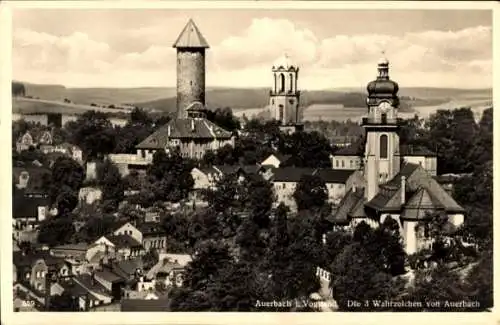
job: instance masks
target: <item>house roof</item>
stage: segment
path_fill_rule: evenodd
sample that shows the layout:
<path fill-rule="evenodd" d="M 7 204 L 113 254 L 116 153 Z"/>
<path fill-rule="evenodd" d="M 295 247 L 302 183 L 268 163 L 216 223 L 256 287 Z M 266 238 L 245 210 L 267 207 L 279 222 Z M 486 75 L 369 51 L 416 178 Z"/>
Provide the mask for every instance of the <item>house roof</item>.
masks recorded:
<path fill-rule="evenodd" d="M 25 254 L 21 251 L 13 252 L 13 263 L 16 267 L 20 268 L 25 267 L 31 267 L 33 263 L 40 259 L 43 259 L 46 265 L 50 267 L 61 267 L 65 265 L 64 259 L 50 255 L 49 251 L 40 251 L 32 252 Z"/>
<path fill-rule="evenodd" d="M 169 306 L 169 300 L 165 299 L 148 299 L 150 300 L 142 299 L 121 299 L 121 310 L 119 311 L 126 312 L 161 312 L 170 311 Z"/>
<path fill-rule="evenodd" d="M 361 213 L 357 210 L 359 210 L 359 204 L 363 205 L 364 201 L 364 188 L 358 188 L 355 190 L 350 190 L 344 197 L 341 201 L 336 211 L 332 213 L 328 220 L 335 224 L 344 224 L 349 223 L 349 218 L 352 213 L 352 217 L 356 216 Z"/>
<path fill-rule="evenodd" d="M 51 249 L 54 250 L 74 250 L 85 251 L 87 250 L 89 246 L 87 243 L 83 242 L 82 243 L 70 244 L 56 246 Z"/>
<path fill-rule="evenodd" d="M 166 147 L 169 143 L 169 139 L 230 139 L 233 134 L 208 120 L 203 118 L 185 118 L 183 119 L 175 119 L 170 121 L 165 125 L 160 128 L 136 146 L 136 148 L 143 149 L 161 149 Z"/>
<path fill-rule="evenodd" d="M 74 277 L 75 281 L 77 282 L 85 288 L 92 291 L 106 296 L 111 297 L 111 294 L 109 290 L 98 281 L 94 280 L 92 280 L 92 275 L 88 274 L 79 274 Z"/>
<path fill-rule="evenodd" d="M 283 168 L 276 168 L 273 173 L 271 180 L 274 182 L 299 182 L 303 175 L 312 175 L 316 169 L 310 168 L 287 167 Z"/>
<path fill-rule="evenodd" d="M 172 47 L 176 48 L 209 48 L 208 42 L 206 40 L 199 30 L 198 28 L 192 19 L 191 18 L 183 29 Z"/>
<path fill-rule="evenodd" d="M 124 279 L 116 274 L 110 271 L 106 270 L 101 270 L 103 271 L 97 271 L 96 270 L 95 275 L 98 276 L 103 279 L 112 283 L 118 283 L 123 281 Z"/>
<path fill-rule="evenodd" d="M 405 145 L 401 145 L 400 147 L 400 151 L 402 156 L 419 156 L 432 157 L 436 157 L 437 155 L 436 153 L 423 146 Z"/>
<path fill-rule="evenodd" d="M 282 163 L 286 161 L 292 157 L 292 155 L 279 153 L 280 152 L 274 152 L 263 160 L 264 161 L 268 159 L 272 156 L 276 157 L 280 162 L 281 163 Z"/>
<path fill-rule="evenodd" d="M 316 169 L 313 174 L 313 175 L 317 175 L 319 177 L 326 183 L 340 183 L 344 184 L 355 171 L 353 170 L 332 169 L 330 168 L 322 168 L 320 169 Z"/>
<path fill-rule="evenodd" d="M 160 256 L 160 260 L 163 260 L 168 259 L 168 261 L 176 263 L 178 263 L 182 266 L 184 266 L 191 262 L 193 260 L 192 259 L 191 255 L 187 254 L 163 254 Z"/>
<path fill-rule="evenodd" d="M 129 260 L 124 260 L 114 263 L 114 270 L 117 275 L 127 277 L 133 275 L 137 270 L 138 269 L 142 269 L 142 263 L 140 259 L 133 259 Z"/>
<path fill-rule="evenodd" d="M 142 232 L 143 236 L 154 235 L 161 235 L 166 234 L 164 229 L 163 228 L 159 223 L 155 222 L 145 222 L 147 223 L 143 223 L 137 228 Z"/>
<path fill-rule="evenodd" d="M 137 247 L 141 246 L 142 244 L 136 240 L 136 239 L 129 235 L 112 235 L 104 236 L 118 248 Z"/>
<path fill-rule="evenodd" d="M 38 218 L 38 207 L 48 207 L 50 204 L 50 200 L 47 194 L 43 193 L 28 193 L 24 190 L 14 189 L 12 199 L 13 218 Z"/>
<path fill-rule="evenodd" d="M 178 269 L 176 270 L 184 269 L 184 266 L 181 265 L 177 262 L 171 262 L 167 261 L 158 269 L 157 274 L 160 273 L 164 273 L 168 274 L 172 271 Z"/>

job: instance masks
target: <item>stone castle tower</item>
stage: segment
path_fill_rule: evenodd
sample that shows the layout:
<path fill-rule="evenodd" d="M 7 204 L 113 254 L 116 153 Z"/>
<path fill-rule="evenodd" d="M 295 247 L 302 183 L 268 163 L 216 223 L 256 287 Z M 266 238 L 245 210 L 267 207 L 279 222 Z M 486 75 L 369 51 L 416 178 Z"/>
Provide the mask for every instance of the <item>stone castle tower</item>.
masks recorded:
<path fill-rule="evenodd" d="M 297 85 L 299 69 L 296 65 L 292 63 L 289 57 L 286 54 L 276 61 L 273 66 L 272 69 L 274 80 L 272 89 L 270 92 L 270 100 L 269 105 L 272 118 L 280 121 L 283 126 L 299 123 L 300 118 L 299 105 L 300 92 Z"/>
<path fill-rule="evenodd" d="M 400 172 L 400 153 L 398 129 L 399 125 L 398 112 L 399 102 L 398 93 L 399 87 L 397 83 L 389 79 L 389 63 L 387 59 L 383 58 L 378 63 L 378 75 L 376 80 L 370 82 L 367 87 L 368 95 L 367 100 L 368 112 L 367 116 L 362 118 L 362 125 L 366 132 L 365 162 L 364 169 L 366 183 L 365 192 L 365 196 L 367 200 L 371 200 L 377 193 L 380 185 L 390 180 Z"/>
<path fill-rule="evenodd" d="M 173 46 L 177 51 L 177 118 L 187 118 L 187 108 L 194 103 L 199 103 L 203 108 L 205 105 L 205 51 L 209 46 L 206 40 L 197 27 L 194 22 L 190 19 L 180 34 Z"/>

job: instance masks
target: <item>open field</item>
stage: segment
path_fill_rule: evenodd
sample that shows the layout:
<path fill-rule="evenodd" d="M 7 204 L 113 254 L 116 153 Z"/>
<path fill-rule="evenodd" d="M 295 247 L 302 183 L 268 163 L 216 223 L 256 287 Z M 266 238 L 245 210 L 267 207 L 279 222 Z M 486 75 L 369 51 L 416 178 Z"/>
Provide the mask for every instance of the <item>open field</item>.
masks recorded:
<path fill-rule="evenodd" d="M 74 114 L 81 114 L 89 110 L 94 110 L 109 113 L 128 113 L 129 110 L 106 108 L 80 104 L 68 103 L 60 101 L 40 99 L 20 98 L 13 98 L 12 105 L 12 112 L 22 114 L 49 113 Z"/>
<path fill-rule="evenodd" d="M 27 114 L 50 112 L 70 114 L 80 114 L 87 110 L 97 110 L 110 113 L 127 113 L 127 110 L 113 109 L 93 106 L 89 104 L 107 105 L 111 104 L 120 105 L 125 103 L 135 105 L 151 111 L 170 113 L 176 110 L 175 88 L 171 87 L 127 88 L 68 88 L 58 85 L 39 85 L 24 83 L 26 88 L 26 95 L 40 99 L 18 98 L 13 99 L 13 112 Z M 401 102 L 400 113 L 404 116 L 412 116 L 416 113 L 420 116 L 425 117 L 440 108 L 447 109 L 463 106 L 470 106 L 480 114 L 482 107 L 492 106 L 492 89 L 461 89 L 439 88 L 402 88 L 400 92 Z M 302 91 L 300 101 L 304 108 L 304 120 L 345 120 L 349 119 L 356 120 L 366 113 L 365 100 L 367 91 L 363 88 L 342 88 L 332 90 Z M 240 116 L 244 114 L 248 117 L 262 112 L 269 102 L 269 88 L 212 88 L 208 87 L 206 93 L 206 100 L 208 108 L 228 107 L 232 108 L 235 115 Z M 64 102 L 65 98 L 70 99 L 73 103 Z"/>

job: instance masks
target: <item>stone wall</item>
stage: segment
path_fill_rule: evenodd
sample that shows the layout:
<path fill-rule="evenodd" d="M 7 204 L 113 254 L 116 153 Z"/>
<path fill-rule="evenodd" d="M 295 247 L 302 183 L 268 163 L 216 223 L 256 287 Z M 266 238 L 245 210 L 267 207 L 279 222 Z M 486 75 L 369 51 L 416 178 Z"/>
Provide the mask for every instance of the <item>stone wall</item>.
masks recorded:
<path fill-rule="evenodd" d="M 177 56 L 177 113 L 179 118 L 187 117 L 187 114 L 185 110 L 188 105 L 195 101 L 205 104 L 205 56 L 204 49 L 194 50 L 196 49 L 184 50 L 178 49 Z"/>

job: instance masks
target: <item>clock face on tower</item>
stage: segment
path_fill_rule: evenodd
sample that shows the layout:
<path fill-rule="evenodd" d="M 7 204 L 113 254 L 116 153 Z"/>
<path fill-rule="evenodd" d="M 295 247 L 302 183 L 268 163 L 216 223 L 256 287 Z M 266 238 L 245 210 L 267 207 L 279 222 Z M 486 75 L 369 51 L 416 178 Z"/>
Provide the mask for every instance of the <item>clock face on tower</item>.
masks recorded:
<path fill-rule="evenodd" d="M 391 105 L 389 103 L 384 101 L 385 102 L 380 103 L 379 108 L 382 114 L 383 113 L 387 113 L 387 112 L 391 107 Z"/>

